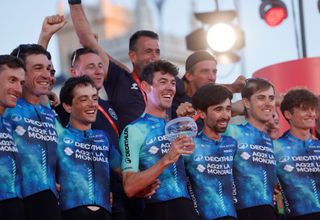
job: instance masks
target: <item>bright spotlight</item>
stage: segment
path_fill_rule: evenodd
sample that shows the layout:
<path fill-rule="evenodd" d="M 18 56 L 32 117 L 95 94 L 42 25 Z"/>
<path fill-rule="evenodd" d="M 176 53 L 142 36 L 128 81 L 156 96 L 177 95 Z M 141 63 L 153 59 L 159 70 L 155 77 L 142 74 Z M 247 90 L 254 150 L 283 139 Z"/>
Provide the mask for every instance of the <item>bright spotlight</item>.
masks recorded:
<path fill-rule="evenodd" d="M 214 51 L 222 53 L 231 50 L 234 46 L 236 42 L 236 33 L 232 26 L 228 24 L 222 23 L 218 23 L 212 26 L 211 26 L 207 32 L 207 42 L 210 47 Z"/>

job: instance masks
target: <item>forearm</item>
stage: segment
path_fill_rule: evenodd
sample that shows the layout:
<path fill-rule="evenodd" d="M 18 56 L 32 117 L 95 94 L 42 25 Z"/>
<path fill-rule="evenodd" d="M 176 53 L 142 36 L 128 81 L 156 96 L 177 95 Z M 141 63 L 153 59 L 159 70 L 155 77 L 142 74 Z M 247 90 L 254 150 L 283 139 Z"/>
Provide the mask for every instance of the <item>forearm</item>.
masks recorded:
<path fill-rule="evenodd" d="M 166 158 L 167 157 L 163 157 L 162 159 L 158 161 L 158 162 L 148 169 L 140 172 L 127 172 L 123 173 L 123 177 L 124 189 L 128 197 L 133 197 L 154 182 L 160 175 L 163 171 L 165 169 L 171 164 Z"/>
<path fill-rule="evenodd" d="M 244 108 L 243 104 L 241 100 L 240 100 L 238 101 L 237 101 L 233 103 L 232 104 L 232 116 L 244 115 Z"/>
<path fill-rule="evenodd" d="M 38 44 L 42 46 L 43 48 L 47 49 L 48 47 L 48 45 L 53 35 L 49 33 L 47 33 L 41 32 L 38 40 Z"/>

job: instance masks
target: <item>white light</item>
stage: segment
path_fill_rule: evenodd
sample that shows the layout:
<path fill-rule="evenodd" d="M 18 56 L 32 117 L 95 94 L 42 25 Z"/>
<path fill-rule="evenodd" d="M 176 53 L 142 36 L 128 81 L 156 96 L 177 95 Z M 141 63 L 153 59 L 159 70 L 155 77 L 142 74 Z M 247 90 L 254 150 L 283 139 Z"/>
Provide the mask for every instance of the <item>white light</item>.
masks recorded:
<path fill-rule="evenodd" d="M 209 28 L 208 32 L 207 33 L 207 41 L 209 45 L 212 49 L 213 50 L 217 52 L 224 52 L 229 50 L 235 45 L 236 39 L 236 34 L 234 29 L 230 25 L 222 23 L 218 23 Z"/>

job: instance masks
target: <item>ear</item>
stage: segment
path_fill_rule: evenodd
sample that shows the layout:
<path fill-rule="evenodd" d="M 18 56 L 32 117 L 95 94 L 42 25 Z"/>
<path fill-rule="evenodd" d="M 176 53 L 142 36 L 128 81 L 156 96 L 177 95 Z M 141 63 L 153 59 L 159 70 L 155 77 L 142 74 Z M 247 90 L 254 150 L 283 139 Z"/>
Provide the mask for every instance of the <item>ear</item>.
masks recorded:
<path fill-rule="evenodd" d="M 62 105 L 65 111 L 69 113 L 70 115 L 71 111 L 71 105 L 69 105 L 63 102 Z"/>
<path fill-rule="evenodd" d="M 284 111 L 283 114 L 285 118 L 289 121 L 291 120 L 292 116 L 291 112 L 287 111 Z"/>
<path fill-rule="evenodd" d="M 247 98 L 243 98 L 242 101 L 242 103 L 245 109 L 246 107 L 246 109 L 250 108 L 250 103 L 248 99 Z"/>
<path fill-rule="evenodd" d="M 136 52 L 135 51 L 131 51 L 131 49 L 128 53 L 128 56 L 132 63 L 136 63 Z"/>
<path fill-rule="evenodd" d="M 151 85 L 145 81 L 142 81 L 141 83 L 141 87 L 143 91 L 147 94 L 150 93 L 151 89 Z"/>
<path fill-rule="evenodd" d="M 206 117 L 206 113 L 201 110 L 197 110 L 197 114 L 198 114 L 200 118 L 204 120 Z"/>
<path fill-rule="evenodd" d="M 193 80 L 193 74 L 190 72 L 186 72 L 184 76 L 186 78 L 187 82 L 189 82 Z"/>
<path fill-rule="evenodd" d="M 73 77 L 77 77 L 77 73 L 75 69 L 76 68 L 71 67 L 70 70 L 70 75 Z"/>

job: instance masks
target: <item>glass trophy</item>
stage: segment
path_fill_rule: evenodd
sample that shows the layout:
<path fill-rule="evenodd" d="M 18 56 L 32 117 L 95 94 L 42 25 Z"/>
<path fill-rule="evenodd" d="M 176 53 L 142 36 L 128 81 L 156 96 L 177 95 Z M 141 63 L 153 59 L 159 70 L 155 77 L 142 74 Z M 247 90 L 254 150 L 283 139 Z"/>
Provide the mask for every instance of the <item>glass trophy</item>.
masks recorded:
<path fill-rule="evenodd" d="M 168 122 L 165 127 L 165 132 L 167 139 L 171 142 L 173 141 L 180 136 L 187 136 L 191 138 L 194 138 L 197 134 L 198 130 L 197 125 L 193 119 L 189 117 L 178 117 L 180 118 L 176 118 Z"/>

